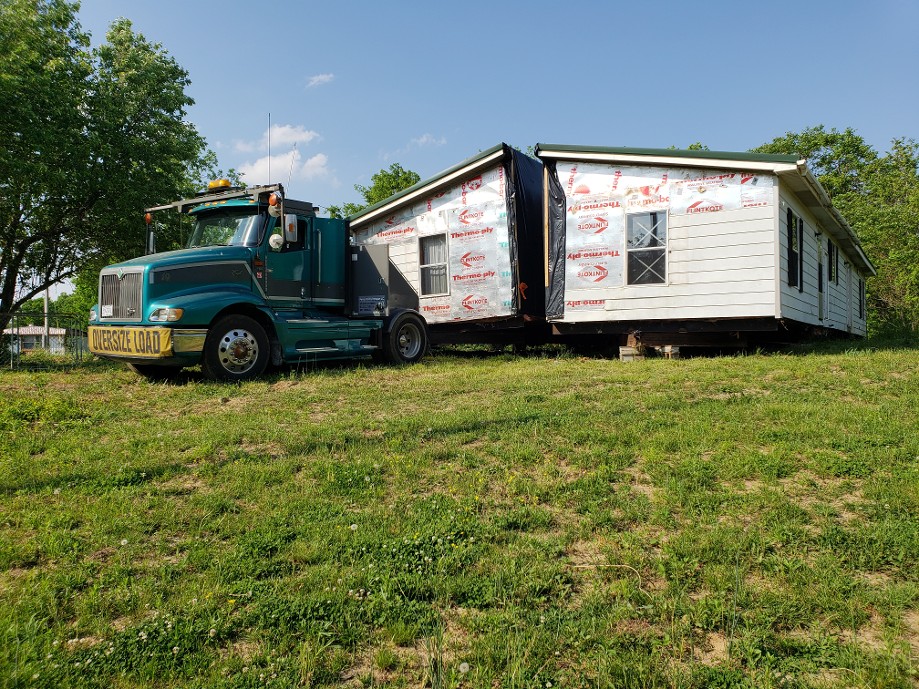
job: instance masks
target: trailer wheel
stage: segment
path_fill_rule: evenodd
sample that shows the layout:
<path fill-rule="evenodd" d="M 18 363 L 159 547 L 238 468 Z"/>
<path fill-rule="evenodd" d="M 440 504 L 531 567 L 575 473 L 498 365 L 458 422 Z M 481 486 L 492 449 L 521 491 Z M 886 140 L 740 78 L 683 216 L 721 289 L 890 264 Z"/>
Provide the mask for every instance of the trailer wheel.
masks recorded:
<path fill-rule="evenodd" d="M 202 368 L 206 377 L 212 380 L 235 381 L 247 380 L 261 375 L 266 369 L 270 354 L 268 337 L 260 324 L 250 317 L 239 315 L 230 315 L 221 319 L 210 328 L 204 346 L 202 361 Z"/>
<path fill-rule="evenodd" d="M 179 376 L 182 371 L 182 367 L 139 364 L 127 364 L 128 368 L 135 373 L 150 381 L 167 381 L 174 380 Z"/>
<path fill-rule="evenodd" d="M 427 331 L 424 322 L 416 315 L 412 313 L 402 313 L 395 321 L 389 331 L 385 334 L 383 344 L 383 354 L 386 361 L 398 364 L 409 364 L 414 363 L 421 359 L 428 347 Z"/>

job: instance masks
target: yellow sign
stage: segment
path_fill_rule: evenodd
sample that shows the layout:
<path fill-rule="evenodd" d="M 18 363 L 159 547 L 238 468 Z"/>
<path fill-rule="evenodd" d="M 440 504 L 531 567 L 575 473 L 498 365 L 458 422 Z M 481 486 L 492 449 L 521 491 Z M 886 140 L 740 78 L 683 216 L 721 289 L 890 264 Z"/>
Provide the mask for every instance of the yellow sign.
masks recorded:
<path fill-rule="evenodd" d="M 172 329 L 154 327 L 150 328 L 140 327 L 104 327 L 90 326 L 88 334 L 90 352 L 104 356 L 118 356 L 144 358 L 160 358 L 172 355 Z"/>

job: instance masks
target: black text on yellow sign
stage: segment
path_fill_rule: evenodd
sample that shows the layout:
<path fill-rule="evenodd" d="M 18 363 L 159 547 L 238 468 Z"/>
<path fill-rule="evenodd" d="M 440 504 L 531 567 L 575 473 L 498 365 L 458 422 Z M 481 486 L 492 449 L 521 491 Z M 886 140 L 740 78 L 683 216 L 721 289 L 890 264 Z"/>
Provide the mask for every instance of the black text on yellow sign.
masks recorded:
<path fill-rule="evenodd" d="M 143 328 L 89 327 L 89 348 L 91 352 L 102 355 L 116 356 L 159 357 L 172 355 L 172 330 L 167 328 Z"/>

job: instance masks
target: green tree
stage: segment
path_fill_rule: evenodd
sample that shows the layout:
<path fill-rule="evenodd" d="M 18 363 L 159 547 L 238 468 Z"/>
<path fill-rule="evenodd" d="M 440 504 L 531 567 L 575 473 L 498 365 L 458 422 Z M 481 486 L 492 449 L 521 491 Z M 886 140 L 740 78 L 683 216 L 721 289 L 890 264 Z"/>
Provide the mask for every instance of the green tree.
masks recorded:
<path fill-rule="evenodd" d="M 205 142 L 184 115 L 193 101 L 185 94 L 189 75 L 159 45 L 148 41 L 124 18 L 113 23 L 103 44 L 93 51 L 77 20 L 77 5 L 66 0 L 0 0 L 0 137 L 5 143 L 0 149 L 0 314 L 12 312 L 48 287 L 84 271 L 94 273 L 102 264 L 143 253 L 145 232 L 141 209 L 193 193 L 201 176 L 216 163 Z"/>
<path fill-rule="evenodd" d="M 355 185 L 355 190 L 359 192 L 364 199 L 365 204 L 344 203 L 340 206 L 329 206 L 328 210 L 331 218 L 340 218 L 355 214 L 365 208 L 380 202 L 420 181 L 420 176 L 414 171 L 403 169 L 399 163 L 392 163 L 388 170 L 382 169 L 371 177 L 371 185 L 367 187 L 360 185 Z"/>
<path fill-rule="evenodd" d="M 708 151 L 710 150 L 708 146 L 702 143 L 697 141 L 688 145 L 684 150 L 695 151 Z M 681 150 L 676 146 L 671 145 L 667 149 L 674 150 Z"/>
<path fill-rule="evenodd" d="M 840 133 L 835 128 L 827 131 L 822 124 L 794 133 L 789 133 L 753 150 L 761 153 L 794 154 L 807 159 L 810 168 L 833 199 L 850 192 L 864 192 L 871 166 L 878 160 L 879 154 L 850 127 Z"/>
<path fill-rule="evenodd" d="M 873 332 L 888 330 L 919 331 L 919 144 L 909 139 L 895 139 L 887 153 L 879 153 L 851 128 L 841 132 L 835 129 L 827 130 L 821 125 L 779 137 L 753 151 L 759 152 L 793 154 L 808 160 L 809 165 L 840 211 L 857 233 L 868 256 L 876 266 L 878 274 L 867 282 L 870 327 Z"/>

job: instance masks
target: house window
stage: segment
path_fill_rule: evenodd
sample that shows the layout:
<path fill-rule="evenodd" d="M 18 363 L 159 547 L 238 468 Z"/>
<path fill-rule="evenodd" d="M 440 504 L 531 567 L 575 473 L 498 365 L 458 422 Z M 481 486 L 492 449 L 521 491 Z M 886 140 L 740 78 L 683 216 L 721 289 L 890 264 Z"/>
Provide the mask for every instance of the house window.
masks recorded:
<path fill-rule="evenodd" d="M 828 281 L 838 285 L 839 279 L 838 263 L 839 251 L 831 241 L 828 245 Z"/>
<path fill-rule="evenodd" d="M 431 295 L 447 294 L 449 290 L 447 272 L 447 246 L 445 233 L 421 238 L 420 247 L 421 294 L 426 296 Z"/>
<path fill-rule="evenodd" d="M 803 250 L 804 228 L 803 219 L 798 216 L 789 208 L 787 212 L 787 239 L 788 287 L 797 287 L 799 291 L 803 291 Z"/>
<path fill-rule="evenodd" d="M 664 211 L 627 215 L 627 284 L 654 284 L 666 282 L 667 216 Z"/>

